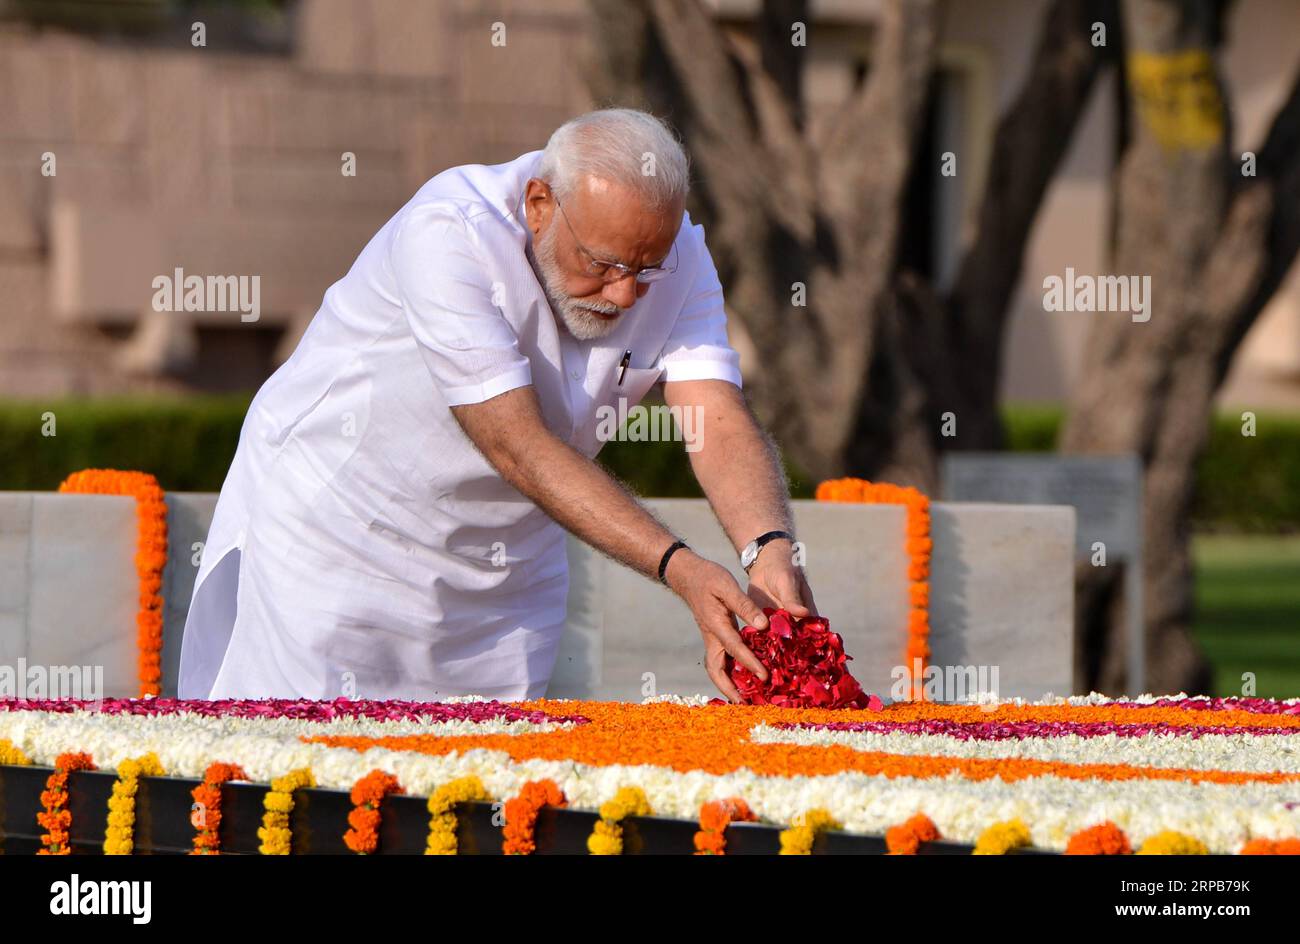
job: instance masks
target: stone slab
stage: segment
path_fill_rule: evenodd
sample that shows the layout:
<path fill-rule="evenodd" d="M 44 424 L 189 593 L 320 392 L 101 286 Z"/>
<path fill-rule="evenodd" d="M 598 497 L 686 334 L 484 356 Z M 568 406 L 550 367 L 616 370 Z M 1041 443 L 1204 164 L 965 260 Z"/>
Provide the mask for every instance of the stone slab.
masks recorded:
<path fill-rule="evenodd" d="M 137 662 L 135 641 L 139 588 L 135 571 L 136 533 L 135 499 L 127 497 L 37 493 L 29 497 L 32 507 L 28 550 L 29 569 L 25 597 L 27 644 L 25 656 L 29 665 L 102 667 L 106 692 L 111 683 L 120 686 L 116 694 L 136 694 Z"/>
<path fill-rule="evenodd" d="M 933 503 L 932 508 L 933 555 L 931 583 L 932 663 L 939 667 L 983 667 L 1003 697 L 1070 693 L 1072 673 L 1074 511 L 1071 507 Z M 0 492 L 0 618 L 0 658 L 9 662 L 23 655 L 31 662 L 103 665 L 107 696 L 134 694 L 134 516 L 130 498 Z M 571 580 L 568 623 L 548 695 L 555 697 L 631 699 L 662 693 L 714 693 L 702 665 L 703 643 L 688 610 L 670 593 L 570 538 Z M 797 530 L 806 548 L 806 568 L 819 606 L 854 658 L 851 668 L 866 688 L 888 697 L 902 669 L 908 604 L 903 509 L 896 507 L 829 504 L 795 502 Z M 169 494 L 170 553 L 164 577 L 164 694 L 174 694 L 181 637 L 201 545 L 215 506 L 215 494 Z M 652 511 L 696 549 L 742 576 L 734 553 L 704 500 L 666 499 L 647 502 Z"/>
<path fill-rule="evenodd" d="M 931 640 L 934 666 L 981 670 L 1003 697 L 1039 697 L 1048 692 L 1068 694 L 1072 687 L 1074 511 L 1069 507 L 933 503 L 932 512 Z M 558 656 L 564 675 L 557 671 L 548 694 L 554 697 L 635 699 L 656 693 L 714 693 L 703 667 L 701 636 L 688 611 L 669 591 L 594 553 L 570 538 L 569 560 L 583 562 L 581 590 L 570 596 L 570 623 Z M 806 570 L 820 611 L 843 637 L 854 674 L 867 689 L 887 696 L 902 672 L 908 605 L 902 508 L 795 501 L 796 531 L 806 547 Z M 704 501 L 667 499 L 647 502 L 665 524 L 703 554 L 728 566 L 739 581 L 743 577 L 734 552 Z M 588 667 L 585 677 L 571 669 L 575 663 Z M 596 652 L 600 653 L 599 673 L 592 671 Z"/>

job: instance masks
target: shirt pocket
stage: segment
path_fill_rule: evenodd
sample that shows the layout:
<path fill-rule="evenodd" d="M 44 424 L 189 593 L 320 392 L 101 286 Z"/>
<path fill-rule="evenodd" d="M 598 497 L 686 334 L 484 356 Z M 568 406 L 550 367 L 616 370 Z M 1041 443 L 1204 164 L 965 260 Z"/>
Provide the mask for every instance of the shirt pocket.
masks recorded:
<path fill-rule="evenodd" d="M 602 401 L 614 407 L 620 408 L 620 400 L 625 400 L 628 409 L 638 404 L 661 377 L 663 371 L 661 367 L 643 368 L 627 368 L 625 372 L 621 367 L 616 367 L 606 386 L 606 393 Z"/>
<path fill-rule="evenodd" d="M 579 425 L 573 446 L 593 458 L 608 441 L 621 438 L 621 430 L 629 415 L 662 376 L 662 368 L 627 368 L 624 373 L 620 365 L 616 363 L 591 401 L 590 423 Z"/>

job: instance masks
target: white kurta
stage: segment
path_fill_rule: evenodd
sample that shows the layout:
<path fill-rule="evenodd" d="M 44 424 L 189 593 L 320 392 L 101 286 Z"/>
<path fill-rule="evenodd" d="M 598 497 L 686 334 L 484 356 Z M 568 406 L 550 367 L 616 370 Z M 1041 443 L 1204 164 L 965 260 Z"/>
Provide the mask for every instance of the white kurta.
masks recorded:
<path fill-rule="evenodd" d="M 292 357 L 265 383 L 250 406 L 205 545 L 182 644 L 179 693 L 184 698 L 268 697 L 433 699 L 468 693 L 514 700 L 544 695 L 564 623 L 568 580 L 564 533 L 558 525 L 499 476 L 467 438 L 448 409 L 532 383 L 549 429 L 585 455 L 597 455 L 597 408 L 637 403 L 656 381 L 720 379 L 740 384 L 737 356 L 728 344 L 721 287 L 700 228 L 685 219 L 677 240 L 678 268 L 624 313 L 613 334 L 583 343 L 561 331 L 527 260 L 522 196 L 541 154 L 534 151 L 504 165 L 455 167 L 430 180 L 370 241 L 346 276 L 332 286 Z M 633 354 L 621 386 L 617 368 L 625 350 Z"/>

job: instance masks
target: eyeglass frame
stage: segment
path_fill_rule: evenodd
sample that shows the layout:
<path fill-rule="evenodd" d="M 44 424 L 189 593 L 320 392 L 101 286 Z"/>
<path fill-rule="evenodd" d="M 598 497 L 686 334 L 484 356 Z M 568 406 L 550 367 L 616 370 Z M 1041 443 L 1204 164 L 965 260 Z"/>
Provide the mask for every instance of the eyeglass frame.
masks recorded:
<path fill-rule="evenodd" d="M 676 263 L 670 268 L 659 266 L 648 266 L 635 270 L 622 263 L 602 259 L 585 247 L 578 238 L 556 192 L 552 189 L 551 194 L 576 246 L 588 258 L 588 268 L 593 265 L 606 266 L 605 270 L 599 274 L 588 272 L 589 277 L 600 278 L 604 284 L 614 284 L 631 275 L 638 284 L 651 284 L 662 279 L 675 272 L 677 267 Z M 675 258 L 676 254 L 676 242 L 675 239 L 669 254 Z M 616 277 L 611 279 L 607 277 L 610 269 L 620 274 Z M 641 278 L 649 273 L 652 278 Z M 668 255 L 662 261 L 667 261 Z"/>

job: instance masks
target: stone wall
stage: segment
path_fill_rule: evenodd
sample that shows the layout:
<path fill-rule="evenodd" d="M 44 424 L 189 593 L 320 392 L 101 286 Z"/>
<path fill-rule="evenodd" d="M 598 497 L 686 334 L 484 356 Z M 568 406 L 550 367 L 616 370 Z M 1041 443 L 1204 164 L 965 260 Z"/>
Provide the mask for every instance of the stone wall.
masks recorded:
<path fill-rule="evenodd" d="M 0 365 L 0 396 L 47 397 L 155 390 L 252 389 L 285 357 L 329 284 L 342 275 L 366 239 L 428 176 L 457 163 L 503 161 L 542 144 L 558 122 L 592 105 L 584 79 L 592 22 L 583 0 L 299 0 L 287 52 L 161 46 L 80 36 L 0 21 Z M 1002 390 L 1007 399 L 1053 400 L 1068 396 L 1090 322 L 1077 314 L 1042 311 L 1042 278 L 1071 266 L 1080 272 L 1104 270 L 1108 226 L 1108 171 L 1116 119 L 1112 85 L 1101 84 L 1039 214 L 1012 309 Z M 1034 40 L 1039 0 L 1004 0 L 990 16 L 987 4 L 949 2 L 942 18 L 942 59 L 963 92 L 961 150 L 967 171 L 941 267 L 950 267 L 970 234 L 994 124 L 1020 87 Z M 1244 0 L 1235 5 L 1222 63 L 1233 93 L 1241 148 L 1256 147 L 1291 82 L 1300 31 L 1300 7 L 1290 0 Z M 1300 265 L 1296 267 L 1248 337 L 1221 394 L 1221 402 L 1252 408 L 1300 406 Z M 150 279 L 177 266 L 213 274 L 259 274 L 275 305 L 256 324 L 149 317 Z M 854 73 L 870 58 L 870 27 L 879 3 L 820 3 L 806 89 L 815 126 L 831 123 Z M 742 31 L 758 0 L 706 0 L 719 16 Z M 357 177 L 340 174 L 342 152 L 357 154 Z M 41 176 L 41 158 L 47 151 L 57 158 L 57 176 Z M 504 23 L 506 46 L 492 45 L 495 23 Z M 747 340 L 739 330 L 733 340 L 747 360 Z"/>
<path fill-rule="evenodd" d="M 586 40 L 583 0 L 514 0 L 489 15 L 471 0 L 303 0 L 288 54 L 268 54 L 209 47 L 161 48 L 0 23 L 0 298 L 0 396 L 45 396 L 143 390 L 256 386 L 290 346 L 330 283 L 342 276 L 370 235 L 427 179 L 449 165 L 502 161 L 541 146 L 557 124 L 590 106 L 576 67 Z M 194 274 L 258 274 L 270 305 L 256 324 L 242 324 L 236 312 L 202 319 L 150 318 L 153 277 L 179 266 Z M 341 173 L 343 152 L 356 154 L 356 176 Z M 506 23 L 505 46 L 492 45 L 494 22 Z M 55 155 L 54 177 L 41 174 L 46 153 Z"/>
<path fill-rule="evenodd" d="M 1069 694 L 1072 687 L 1074 511 L 1071 507 L 949 503 L 932 503 L 931 640 L 934 666 L 983 668 L 1003 697 Z M 133 498 L 0 491 L 0 665 L 103 666 L 107 696 L 133 695 L 136 687 L 135 650 L 136 577 L 132 563 L 135 524 Z M 715 693 L 701 663 L 704 646 L 689 610 L 668 591 L 569 538 L 571 577 L 567 623 L 549 693 L 552 697 L 638 699 L 652 693 Z M 854 658 L 850 668 L 867 689 L 888 696 L 906 644 L 908 598 L 903 511 L 900 507 L 835 505 L 800 500 L 794 503 L 798 532 L 807 549 L 806 567 L 819 607 Z M 163 694 L 174 696 L 182 635 L 198 559 L 215 504 L 215 494 L 169 494 L 169 563 L 164 574 Z M 742 580 L 735 556 L 704 500 L 655 500 L 647 503 L 654 513 L 704 555 L 725 564 Z"/>

